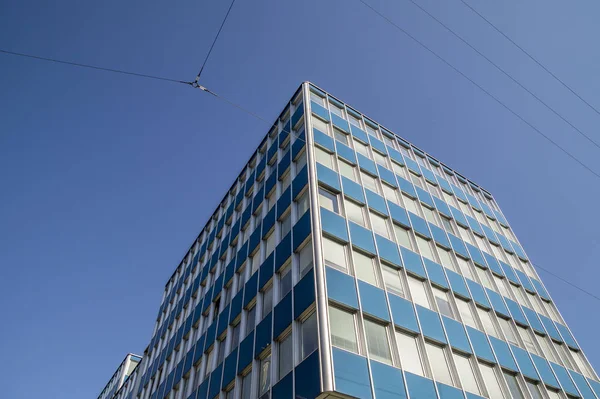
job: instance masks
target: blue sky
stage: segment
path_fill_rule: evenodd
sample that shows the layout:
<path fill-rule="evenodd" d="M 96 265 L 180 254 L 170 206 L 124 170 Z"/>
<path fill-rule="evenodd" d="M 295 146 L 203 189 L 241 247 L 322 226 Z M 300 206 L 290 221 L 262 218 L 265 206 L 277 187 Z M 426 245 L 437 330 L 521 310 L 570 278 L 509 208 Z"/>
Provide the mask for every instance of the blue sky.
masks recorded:
<path fill-rule="evenodd" d="M 184 86 L 0 55 L 0 179 L 3 189 L 0 198 L 0 295 L 5 321 L 0 331 L 4 396 L 12 398 L 83 398 L 97 395 L 127 351 L 141 353 L 149 340 L 164 284 L 266 130 L 264 124 L 201 92 Z M 479 90 L 355 0 L 237 2 L 202 78 L 206 86 L 272 121 L 300 83 L 309 79 L 445 162 L 493 193 L 533 262 L 597 293 L 594 280 L 599 278 L 597 232 L 600 181 L 565 156 Z M 68 0 L 56 3 L 25 1 L 2 5 L 0 16 L 0 48 L 187 80 L 194 79 L 229 2 L 181 0 L 175 3 L 109 0 L 98 4 Z M 600 52 L 595 39 L 600 33 L 596 18 L 600 5 L 591 2 L 513 1 L 471 3 L 593 104 L 600 108 L 600 79 L 597 74 Z M 407 1 L 369 0 L 374 5 L 599 172 L 600 151 Z M 416 0 L 600 143 L 599 116 L 566 91 L 458 1 Z M 600 346 L 596 342 L 598 302 L 541 271 L 542 278 L 593 365 L 600 366 Z"/>

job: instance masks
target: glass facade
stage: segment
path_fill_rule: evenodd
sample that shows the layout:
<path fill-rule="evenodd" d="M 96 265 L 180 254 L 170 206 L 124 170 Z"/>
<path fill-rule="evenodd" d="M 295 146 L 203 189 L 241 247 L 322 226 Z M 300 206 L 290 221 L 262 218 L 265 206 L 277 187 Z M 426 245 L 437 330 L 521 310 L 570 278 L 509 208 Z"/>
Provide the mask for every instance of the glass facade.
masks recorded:
<path fill-rule="evenodd" d="M 287 105 L 167 283 L 152 339 L 122 398 L 156 399 L 273 398 L 315 398 L 326 391 L 359 398 L 545 398 L 566 397 L 600 398 L 600 383 L 491 194 L 475 183 L 317 87 L 304 82 Z"/>

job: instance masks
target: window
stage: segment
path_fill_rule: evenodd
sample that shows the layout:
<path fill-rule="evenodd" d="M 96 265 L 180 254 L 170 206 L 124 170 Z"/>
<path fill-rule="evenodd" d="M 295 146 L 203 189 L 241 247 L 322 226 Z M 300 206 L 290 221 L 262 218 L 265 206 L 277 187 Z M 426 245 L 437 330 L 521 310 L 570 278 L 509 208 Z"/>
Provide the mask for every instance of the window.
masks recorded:
<path fill-rule="evenodd" d="M 589 378 L 596 378 L 588 363 L 583 354 L 581 351 L 575 351 L 571 349 L 569 349 L 570 352 L 581 373 L 588 377 Z"/>
<path fill-rule="evenodd" d="M 519 326 L 517 326 L 518 327 L 517 329 L 525 345 L 525 349 L 532 353 L 537 354 L 539 354 L 537 348 L 534 343 L 533 340 L 532 334 L 530 329 Z"/>
<path fill-rule="evenodd" d="M 386 145 L 387 145 L 393 148 L 396 148 L 394 139 L 390 137 L 386 136 L 388 135 L 383 135 L 383 139 Z"/>
<path fill-rule="evenodd" d="M 391 293 L 393 293 L 402 297 L 405 297 L 405 293 L 401 278 L 399 271 L 393 268 L 386 265 L 381 265 L 384 282 L 386 289 Z"/>
<path fill-rule="evenodd" d="M 434 255 L 433 255 L 430 242 L 427 240 L 418 235 L 415 235 L 416 239 L 419 250 L 421 254 L 422 255 L 427 258 L 431 260 L 435 260 Z"/>
<path fill-rule="evenodd" d="M 345 208 L 346 214 L 349 220 L 354 222 L 362 226 L 365 226 L 364 207 L 353 202 L 347 199 L 345 201 Z"/>
<path fill-rule="evenodd" d="M 330 135 L 329 130 L 328 124 L 317 118 L 312 118 L 313 132 L 316 129 L 320 131 L 325 134 Z"/>
<path fill-rule="evenodd" d="M 300 327 L 301 340 L 300 344 L 301 348 L 301 360 L 305 359 L 307 356 L 317 349 L 318 345 L 317 326 L 316 312 L 313 312 L 308 318 L 303 321 Z"/>
<path fill-rule="evenodd" d="M 274 231 L 267 237 L 266 241 L 265 250 L 265 257 L 268 257 L 273 251 L 275 247 L 275 242 L 276 236 Z M 258 264 L 258 261 L 255 262 Z"/>
<path fill-rule="evenodd" d="M 309 204 L 308 191 L 306 191 L 298 198 L 297 203 L 297 211 L 298 219 L 308 210 L 309 206 Z"/>
<path fill-rule="evenodd" d="M 225 399 L 235 399 L 235 385 L 233 388 L 226 392 L 226 394 Z"/>
<path fill-rule="evenodd" d="M 270 285 L 269 287 L 264 290 L 262 297 L 263 297 L 262 308 L 262 319 L 272 311 L 273 299 L 273 285 Z"/>
<path fill-rule="evenodd" d="M 412 250 L 414 249 L 412 244 L 408 230 L 398 225 L 394 224 L 394 228 L 396 237 L 399 245 L 400 245 L 407 248 Z"/>
<path fill-rule="evenodd" d="M 205 370 L 205 379 L 213 369 L 213 364 L 214 352 L 214 347 L 206 354 L 206 358 L 205 365 L 206 363 Z"/>
<path fill-rule="evenodd" d="M 459 256 L 456 257 L 460 269 L 463 275 L 466 277 L 470 278 L 471 280 L 475 280 L 468 261 L 465 259 Z"/>
<path fill-rule="evenodd" d="M 329 313 L 332 345 L 354 352 L 358 353 L 358 346 L 356 333 L 355 318 L 354 314 L 348 312 L 329 305 Z"/>
<path fill-rule="evenodd" d="M 409 175 L 414 185 L 419 187 L 424 189 L 422 181 L 420 177 L 412 173 L 409 173 Z"/>
<path fill-rule="evenodd" d="M 386 219 L 372 212 L 370 212 L 370 217 L 374 232 L 384 237 L 389 238 L 390 238 L 388 227 L 388 225 Z"/>
<path fill-rule="evenodd" d="M 406 172 L 404 167 L 398 163 L 392 162 L 392 168 L 396 174 L 400 176 L 405 178 L 406 176 Z"/>
<path fill-rule="evenodd" d="M 292 335 L 290 332 L 284 339 L 279 342 L 279 347 L 278 358 L 279 364 L 278 373 L 279 379 L 283 378 L 286 374 L 292 370 L 294 364 L 293 357 L 293 342 Z"/>
<path fill-rule="evenodd" d="M 243 377 L 242 380 L 242 392 L 241 399 L 252 399 L 252 370 L 250 370 L 250 372 Z"/>
<path fill-rule="evenodd" d="M 506 280 L 495 275 L 493 275 L 495 281 L 498 288 L 498 291 L 504 296 L 510 298 L 512 298 L 510 294 L 506 285 Z"/>
<path fill-rule="evenodd" d="M 436 225 L 438 225 L 438 222 L 436 217 L 436 213 L 432 210 L 425 206 L 422 207 L 425 218 L 427 221 Z"/>
<path fill-rule="evenodd" d="M 296 172 L 298 172 L 302 170 L 306 164 L 307 160 L 307 157 L 305 152 L 303 152 L 296 160 Z"/>
<path fill-rule="evenodd" d="M 337 106 L 332 103 L 330 105 L 330 109 L 331 113 L 343 118 L 344 117 L 343 110 Z"/>
<path fill-rule="evenodd" d="M 356 117 L 350 114 L 349 115 L 349 121 L 351 124 L 356 126 L 360 128 L 361 126 L 361 120 Z"/>
<path fill-rule="evenodd" d="M 428 354 L 429 362 L 432 368 L 434 376 L 434 379 L 445 384 L 449 385 L 453 385 L 453 379 L 450 370 L 447 354 L 444 348 L 430 343 L 426 342 L 426 349 Z"/>
<path fill-rule="evenodd" d="M 367 133 L 377 138 L 378 136 L 377 127 L 373 127 L 368 124 L 366 124 L 366 127 Z"/>
<path fill-rule="evenodd" d="M 319 188 L 319 202 L 322 207 L 339 214 L 339 203 L 337 194 L 331 192 L 320 187 Z"/>
<path fill-rule="evenodd" d="M 268 204 L 268 210 L 271 210 L 274 206 L 276 202 L 276 190 L 273 190 L 267 197 L 266 201 Z"/>
<path fill-rule="evenodd" d="M 510 320 L 499 317 L 498 319 L 502 330 L 505 336 L 507 341 L 515 345 L 519 346 L 519 344 L 513 329 L 513 326 Z"/>
<path fill-rule="evenodd" d="M 353 141 L 354 145 L 355 151 L 370 159 L 371 157 L 369 151 L 369 149 L 367 145 L 363 144 L 356 140 Z"/>
<path fill-rule="evenodd" d="M 315 153 L 316 161 L 326 166 L 331 169 L 334 169 L 332 155 L 317 147 L 315 147 Z"/>
<path fill-rule="evenodd" d="M 289 172 L 282 177 L 281 182 L 281 191 L 282 193 L 290 186 L 291 182 L 291 173 Z"/>
<path fill-rule="evenodd" d="M 529 391 L 531 395 L 532 399 L 543 399 L 543 397 L 537 384 L 534 383 L 530 381 L 526 381 L 526 384 Z"/>
<path fill-rule="evenodd" d="M 386 157 L 378 152 L 377 151 L 373 151 L 374 156 L 374 160 L 376 163 L 385 167 L 388 167 L 387 161 L 387 157 Z"/>
<path fill-rule="evenodd" d="M 443 216 L 441 217 L 442 223 L 442 224 L 445 230 L 450 233 L 455 234 L 455 231 L 451 222 L 450 219 L 447 218 Z"/>
<path fill-rule="evenodd" d="M 455 318 L 448 297 L 448 293 L 438 288 L 433 288 L 433 292 L 434 296 L 438 309 L 439 313 L 448 317 Z"/>
<path fill-rule="evenodd" d="M 414 214 L 419 215 L 416 202 L 415 200 L 405 195 L 403 195 L 403 201 L 406 209 Z"/>
<path fill-rule="evenodd" d="M 310 241 L 299 251 L 299 274 L 301 279 L 308 271 L 312 269 L 313 263 L 313 257 L 312 242 Z"/>
<path fill-rule="evenodd" d="M 474 328 L 478 328 L 477 327 L 474 316 L 470 304 L 466 301 L 455 297 L 459 312 L 461 316 L 463 323 Z"/>
<path fill-rule="evenodd" d="M 334 127 L 333 131 L 335 139 L 347 145 L 348 143 L 348 138 L 346 134 L 342 132 L 335 128 Z"/>
<path fill-rule="evenodd" d="M 478 267 L 474 267 L 484 287 L 494 290 L 494 288 L 491 282 L 488 274 L 487 271 Z"/>
<path fill-rule="evenodd" d="M 374 285 L 378 285 L 376 276 L 374 268 L 374 259 L 353 250 L 353 255 L 356 277 L 369 283 Z"/>
<path fill-rule="evenodd" d="M 346 251 L 345 246 L 338 243 L 328 238 L 323 237 L 323 249 L 325 261 L 325 265 L 341 269 L 347 272 L 348 269 Z"/>
<path fill-rule="evenodd" d="M 247 335 L 253 330 L 255 326 L 256 312 L 256 306 L 251 307 L 253 308 L 247 310 L 246 324 L 246 328 L 245 335 Z"/>
<path fill-rule="evenodd" d="M 504 375 L 510 392 L 513 399 L 525 399 L 520 387 L 517 379 L 515 375 L 509 374 L 508 372 L 504 372 Z"/>
<path fill-rule="evenodd" d="M 313 92 L 311 92 L 310 95 L 311 100 L 319 105 L 324 106 L 325 106 L 325 99 Z"/>
<path fill-rule="evenodd" d="M 488 394 L 487 396 L 491 399 L 505 399 L 499 380 L 495 371 L 495 367 L 482 363 L 480 363 L 480 367 L 481 373 L 487 389 Z"/>
<path fill-rule="evenodd" d="M 230 353 L 233 349 L 237 348 L 239 342 L 240 330 L 241 323 L 239 321 L 236 325 L 232 326 L 231 338 Z"/>
<path fill-rule="evenodd" d="M 556 356 L 548 337 L 547 336 L 543 336 L 536 334 L 537 338 L 541 348 L 544 355 L 547 359 L 556 363 L 560 363 Z"/>
<path fill-rule="evenodd" d="M 292 280 L 291 265 L 289 265 L 285 267 L 280 271 L 280 282 L 279 286 L 280 290 L 280 298 L 284 298 L 287 293 L 291 291 L 292 285 Z"/>
<path fill-rule="evenodd" d="M 460 377 L 462 385 L 462 388 L 466 391 L 480 395 L 480 390 L 476 380 L 474 368 L 470 358 L 455 353 L 454 358 L 458 374 Z"/>
<path fill-rule="evenodd" d="M 386 363 L 391 365 L 392 362 L 388 339 L 386 328 L 385 326 L 378 324 L 369 320 L 364 321 L 368 352 L 371 359 Z"/>
<path fill-rule="evenodd" d="M 281 230 L 281 237 L 284 237 L 290 232 L 291 228 L 291 219 L 289 211 L 281 220 L 280 222 Z"/>
<path fill-rule="evenodd" d="M 465 228 L 459 225 L 458 227 L 461 238 L 466 242 L 471 243 L 469 244 L 475 245 L 472 239 L 468 229 Z"/>
<path fill-rule="evenodd" d="M 364 186 L 372 191 L 373 191 L 380 194 L 379 187 L 377 182 L 375 178 L 363 172 L 361 172 L 361 178 Z"/>
<path fill-rule="evenodd" d="M 269 354 L 266 358 L 262 359 L 260 363 L 259 388 L 259 399 L 269 398 L 270 379 L 271 369 L 271 357 Z"/>
<path fill-rule="evenodd" d="M 446 191 L 442 191 L 442 192 L 445 202 L 451 205 L 456 206 L 456 201 L 454 196 L 445 192 Z"/>
<path fill-rule="evenodd" d="M 556 347 L 557 347 L 557 351 L 565 366 L 565 367 L 569 368 L 573 370 L 575 369 L 572 363 L 570 358 L 569 351 L 566 345 L 565 344 L 561 344 L 555 343 Z"/>
<path fill-rule="evenodd" d="M 486 333 L 495 337 L 499 337 L 499 335 L 493 322 L 492 316 L 493 317 L 492 313 L 481 308 L 477 307 L 477 311 L 483 325 L 484 329 Z"/>
<path fill-rule="evenodd" d="M 390 201 L 394 203 L 399 205 L 400 204 L 398 195 L 398 191 L 394 188 L 385 184 L 383 184 L 383 190 L 385 198 Z"/>
<path fill-rule="evenodd" d="M 356 182 L 357 179 L 356 174 L 356 168 L 352 165 L 346 162 L 339 159 L 338 158 L 338 162 L 339 170 L 342 176 L 344 176 L 349 179 Z"/>
<path fill-rule="evenodd" d="M 396 331 L 396 339 L 398 344 L 401 363 L 404 370 L 421 376 L 425 376 L 425 370 L 422 356 L 421 355 L 418 344 L 417 337 L 412 336 Z"/>
<path fill-rule="evenodd" d="M 425 282 L 424 282 L 413 277 L 409 276 L 408 281 L 412 299 L 415 303 L 425 307 L 431 309 L 431 306 L 427 295 L 425 286 Z"/>
<path fill-rule="evenodd" d="M 456 268 L 453 261 L 452 260 L 453 256 L 451 255 L 449 250 L 446 250 L 438 246 L 437 248 L 440 259 L 443 266 L 456 272 Z"/>

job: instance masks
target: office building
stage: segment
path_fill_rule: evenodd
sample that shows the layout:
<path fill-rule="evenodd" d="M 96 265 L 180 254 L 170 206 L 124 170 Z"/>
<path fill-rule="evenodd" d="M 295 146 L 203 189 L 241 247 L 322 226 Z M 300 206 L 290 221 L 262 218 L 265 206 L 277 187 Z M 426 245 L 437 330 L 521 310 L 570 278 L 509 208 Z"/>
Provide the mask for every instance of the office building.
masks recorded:
<path fill-rule="evenodd" d="M 160 399 L 371 398 L 384 399 L 419 398 L 587 398 L 600 398 L 599 380 L 555 305 L 491 193 L 360 112 L 307 82 L 295 93 L 234 182 L 166 284 L 153 335 L 131 385 L 121 398 Z"/>
<path fill-rule="evenodd" d="M 129 353 L 121 363 L 98 397 L 98 399 L 112 399 L 116 397 L 115 395 L 128 380 L 131 375 L 139 364 L 142 359 L 140 356 Z"/>

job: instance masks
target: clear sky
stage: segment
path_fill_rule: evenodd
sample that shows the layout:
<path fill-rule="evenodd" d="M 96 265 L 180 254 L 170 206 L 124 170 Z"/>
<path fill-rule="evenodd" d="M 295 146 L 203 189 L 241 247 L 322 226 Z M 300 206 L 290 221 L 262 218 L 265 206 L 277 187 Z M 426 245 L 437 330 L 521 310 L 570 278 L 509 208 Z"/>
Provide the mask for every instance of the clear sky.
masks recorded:
<path fill-rule="evenodd" d="M 165 282 L 266 131 L 264 124 L 201 92 L 184 86 L 0 55 L 0 296 L 4 321 L 0 331 L 2 397 L 81 399 L 96 396 L 127 352 L 141 353 L 149 341 Z M 302 81 L 311 80 L 492 191 L 532 261 L 591 291 L 598 292 L 598 235 L 600 182 L 460 76 L 355 0 L 259 1 L 238 0 L 202 78 L 206 86 L 272 121 Z M 70 0 L 51 2 L 26 0 L 0 4 L 0 48 L 192 81 L 228 6 L 229 2 L 186 0 L 172 2 L 124 1 L 85 2 Z M 591 0 L 564 3 L 554 0 L 470 2 L 596 106 L 600 107 L 598 3 Z M 599 172 L 600 151 L 407 1 L 370 0 L 371 4 L 422 40 Z M 416 0 L 600 143 L 600 117 L 571 95 L 457 1 Z M 600 368 L 600 347 L 597 343 L 598 302 L 541 271 L 543 279 L 575 335 L 594 365 Z"/>

